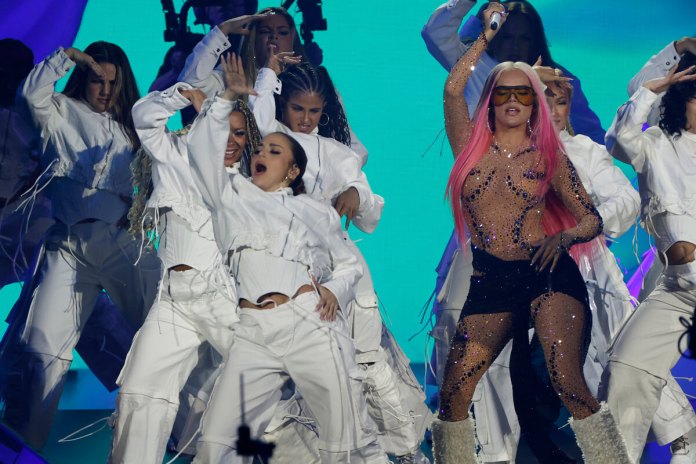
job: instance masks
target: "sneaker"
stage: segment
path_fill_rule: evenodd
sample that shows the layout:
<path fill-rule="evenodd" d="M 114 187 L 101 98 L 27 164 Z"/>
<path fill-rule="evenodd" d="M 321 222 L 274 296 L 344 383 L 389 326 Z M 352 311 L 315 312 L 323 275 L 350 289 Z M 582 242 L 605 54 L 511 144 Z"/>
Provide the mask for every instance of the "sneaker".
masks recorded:
<path fill-rule="evenodd" d="M 670 446 L 672 457 L 669 464 L 696 464 L 696 451 L 689 443 L 687 436 L 681 436 L 672 442 Z"/>

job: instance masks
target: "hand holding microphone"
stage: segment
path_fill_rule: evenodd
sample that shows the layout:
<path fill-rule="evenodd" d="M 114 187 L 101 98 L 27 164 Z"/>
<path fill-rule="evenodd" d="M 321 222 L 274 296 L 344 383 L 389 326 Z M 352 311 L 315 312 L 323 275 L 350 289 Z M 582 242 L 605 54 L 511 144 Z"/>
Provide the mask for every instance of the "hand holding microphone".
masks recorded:
<path fill-rule="evenodd" d="M 501 20 L 502 18 L 501 13 L 500 13 L 496 11 L 491 14 L 490 25 L 491 30 L 497 30 L 500 25 Z"/>

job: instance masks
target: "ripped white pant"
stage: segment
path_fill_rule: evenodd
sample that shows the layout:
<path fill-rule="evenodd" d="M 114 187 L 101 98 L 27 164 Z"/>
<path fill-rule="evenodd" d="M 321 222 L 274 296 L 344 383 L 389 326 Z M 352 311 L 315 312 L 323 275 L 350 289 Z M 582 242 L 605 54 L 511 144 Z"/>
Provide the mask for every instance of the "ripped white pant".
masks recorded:
<path fill-rule="evenodd" d="M 318 446 L 322 463 L 386 463 L 386 456 L 378 444 L 373 425 L 368 418 L 364 398 L 356 403 L 354 391 L 362 389 L 361 372 L 356 364 L 353 344 L 341 315 L 333 322 L 321 321 L 316 308 L 318 298 L 315 293 L 304 293 L 285 304 L 266 310 L 242 309 L 228 360 L 217 382 L 203 418 L 202 434 L 194 463 L 251 463 L 251 457 L 238 456 L 236 447 L 237 431 L 242 422 L 242 397 L 246 421 L 253 438 L 261 436 L 274 416 L 282 394 L 282 386 L 291 378 L 316 421 L 319 435 Z"/>
<path fill-rule="evenodd" d="M 160 298 L 152 307 L 145 322 L 136 335 L 118 382 L 121 388 L 116 401 L 115 423 L 108 463 L 160 464 L 164 458 L 166 446 L 179 405 L 179 394 L 199 358 L 199 349 L 207 349 L 206 341 L 222 354 L 226 355 L 233 340 L 233 327 L 238 320 L 236 312 L 236 296 L 223 293 L 210 276 L 193 269 L 185 271 L 167 271 L 163 280 Z"/>
<path fill-rule="evenodd" d="M 665 426 L 676 422 L 696 426 L 696 416 L 689 403 L 672 417 L 655 416 L 656 411 L 661 408 L 665 398 L 664 389 L 669 387 L 670 372 L 681 356 L 678 345 L 681 336 L 686 330 L 679 318 L 692 319 L 696 305 L 696 262 L 683 265 L 673 265 L 666 267 L 662 279 L 654 290 L 641 304 L 620 332 L 610 351 L 609 364 L 603 375 L 600 396 L 605 396 L 627 445 L 630 458 L 637 463 L 643 450 L 654 416 Z M 682 337 L 680 349 L 685 349 L 686 337 Z"/>

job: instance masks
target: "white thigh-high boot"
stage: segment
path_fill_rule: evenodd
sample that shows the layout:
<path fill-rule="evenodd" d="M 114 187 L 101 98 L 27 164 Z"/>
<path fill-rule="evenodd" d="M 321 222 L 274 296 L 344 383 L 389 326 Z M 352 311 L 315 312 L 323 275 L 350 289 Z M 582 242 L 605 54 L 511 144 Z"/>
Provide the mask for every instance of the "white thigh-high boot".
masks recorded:
<path fill-rule="evenodd" d="M 576 435 L 576 440 L 583 454 L 585 464 L 633 464 L 629 458 L 623 438 L 606 403 L 601 403 L 600 410 L 587 418 L 580 420 L 570 419 L 569 423 Z"/>
<path fill-rule="evenodd" d="M 474 428 L 474 422 L 470 417 L 464 420 L 453 422 L 443 421 L 436 419 L 432 425 L 433 449 L 434 464 L 476 464 L 478 461 L 476 455 L 476 446 Z"/>

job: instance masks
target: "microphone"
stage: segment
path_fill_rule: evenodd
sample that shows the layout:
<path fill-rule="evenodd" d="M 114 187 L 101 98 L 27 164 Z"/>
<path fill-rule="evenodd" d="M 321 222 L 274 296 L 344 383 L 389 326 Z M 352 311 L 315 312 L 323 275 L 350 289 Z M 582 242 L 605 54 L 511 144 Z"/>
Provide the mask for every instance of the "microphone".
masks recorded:
<path fill-rule="evenodd" d="M 500 25 L 501 18 L 501 14 L 497 11 L 491 14 L 490 25 L 491 30 L 497 30 Z"/>

